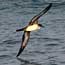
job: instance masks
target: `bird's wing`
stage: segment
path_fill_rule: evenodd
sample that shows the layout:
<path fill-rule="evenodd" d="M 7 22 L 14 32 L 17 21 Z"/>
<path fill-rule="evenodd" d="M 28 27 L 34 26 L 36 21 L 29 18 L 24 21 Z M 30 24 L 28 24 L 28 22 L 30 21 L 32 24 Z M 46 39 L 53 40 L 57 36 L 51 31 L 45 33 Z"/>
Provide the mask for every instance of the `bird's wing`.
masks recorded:
<path fill-rule="evenodd" d="M 29 23 L 30 24 L 34 23 L 36 20 L 37 20 L 43 15 L 51 8 L 52 4 L 51 2 L 49 5 L 50 6 L 48 6 L 37 15 L 33 17 Z"/>
<path fill-rule="evenodd" d="M 26 32 L 28 31 L 24 32 L 22 39 L 22 41 L 21 46 L 17 55 L 17 58 L 19 56 L 26 46 L 28 42 L 30 36 L 30 32 Z"/>

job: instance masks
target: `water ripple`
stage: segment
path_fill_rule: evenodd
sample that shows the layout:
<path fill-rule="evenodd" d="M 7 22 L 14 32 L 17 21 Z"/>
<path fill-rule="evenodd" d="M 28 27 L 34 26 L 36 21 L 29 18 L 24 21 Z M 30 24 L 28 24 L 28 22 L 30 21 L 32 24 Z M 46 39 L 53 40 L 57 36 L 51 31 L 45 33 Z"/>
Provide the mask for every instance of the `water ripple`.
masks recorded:
<path fill-rule="evenodd" d="M 21 63 L 22 64 L 30 65 L 28 64 L 33 65 L 41 65 L 35 62 L 33 62 L 26 60 L 19 58 L 16 59 L 19 60 Z"/>
<path fill-rule="evenodd" d="M 27 0 L 29 1 L 25 0 L 0 0 L 0 65 L 65 65 L 65 60 L 64 62 L 65 58 L 65 4 L 64 0 L 57 0 L 53 1 L 43 0 Z M 45 25 L 46 24 L 45 28 L 43 30 L 43 28 L 37 32 L 32 32 L 31 36 L 29 37 L 31 37 L 28 43 L 28 44 L 23 52 L 20 56 L 22 58 L 18 58 L 16 59 L 15 57 L 20 47 L 21 41 L 21 34 L 22 34 L 21 32 L 17 33 L 14 32 L 19 25 L 19 27 L 23 27 L 25 23 L 26 25 L 31 17 L 32 17 L 47 6 L 48 6 L 50 2 L 53 2 L 52 8 L 46 13 L 48 14 L 46 14 L 40 18 L 40 22 L 38 23 L 41 23 Z M 17 35 L 18 33 L 18 37 Z M 18 62 L 19 61 L 21 62 Z"/>
<path fill-rule="evenodd" d="M 49 38 L 45 37 L 47 38 L 41 37 L 37 37 L 39 36 L 35 37 L 31 37 L 32 40 L 36 39 L 41 40 L 39 39 L 43 40 L 41 39 L 45 40 L 50 41 L 54 40 L 52 41 L 59 41 L 63 39 L 55 38 Z"/>
<path fill-rule="evenodd" d="M 0 55 L 0 59 L 12 57 L 9 55 Z"/>
<path fill-rule="evenodd" d="M 8 7 L 4 7 L 0 8 L 0 10 L 5 10 L 10 8 Z"/>
<path fill-rule="evenodd" d="M 51 46 L 49 47 L 54 46 L 59 46 L 59 44 L 56 44 L 52 43 L 50 44 L 45 44 L 45 46 Z"/>

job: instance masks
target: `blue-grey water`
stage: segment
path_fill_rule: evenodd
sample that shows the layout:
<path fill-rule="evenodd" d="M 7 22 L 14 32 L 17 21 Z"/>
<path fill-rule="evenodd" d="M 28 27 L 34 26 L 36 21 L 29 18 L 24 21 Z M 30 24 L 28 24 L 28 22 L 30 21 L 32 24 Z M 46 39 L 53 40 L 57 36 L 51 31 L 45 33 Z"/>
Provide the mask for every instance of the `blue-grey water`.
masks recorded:
<path fill-rule="evenodd" d="M 65 0 L 0 0 L 0 65 L 65 65 Z M 53 5 L 49 11 L 43 16 L 39 19 L 39 23 L 43 24 L 45 27 L 40 29 L 40 30 L 32 32 L 31 33 L 30 39 L 27 46 L 23 52 L 19 57 L 20 58 L 16 58 L 16 56 L 19 50 L 21 44 L 21 40 L 22 38 L 23 32 L 16 32 L 16 29 L 21 28 L 28 24 L 28 23 L 34 15 L 38 14 L 41 10 L 48 6 L 50 2 L 54 4 Z"/>

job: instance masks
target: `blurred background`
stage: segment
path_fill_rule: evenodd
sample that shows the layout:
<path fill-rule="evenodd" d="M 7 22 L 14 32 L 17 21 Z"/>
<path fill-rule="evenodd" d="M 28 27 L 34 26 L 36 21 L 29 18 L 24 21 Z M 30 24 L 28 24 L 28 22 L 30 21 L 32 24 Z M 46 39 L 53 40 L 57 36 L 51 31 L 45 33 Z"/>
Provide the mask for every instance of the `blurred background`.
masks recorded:
<path fill-rule="evenodd" d="M 0 65 L 16 65 L 14 64 L 19 65 L 65 65 L 65 0 L 0 0 Z M 18 59 L 17 57 L 16 59 L 16 56 L 19 50 L 21 43 L 23 32 L 16 32 L 16 29 L 22 28 L 22 27 L 26 26 L 34 15 L 38 14 L 38 13 L 49 5 L 49 3 L 53 3 L 53 4 L 50 10 L 44 15 L 39 19 L 39 23 L 43 24 L 45 27 L 40 29 L 40 30 L 33 32 L 31 32 L 30 40 L 29 41 L 27 46 L 23 52 Z"/>

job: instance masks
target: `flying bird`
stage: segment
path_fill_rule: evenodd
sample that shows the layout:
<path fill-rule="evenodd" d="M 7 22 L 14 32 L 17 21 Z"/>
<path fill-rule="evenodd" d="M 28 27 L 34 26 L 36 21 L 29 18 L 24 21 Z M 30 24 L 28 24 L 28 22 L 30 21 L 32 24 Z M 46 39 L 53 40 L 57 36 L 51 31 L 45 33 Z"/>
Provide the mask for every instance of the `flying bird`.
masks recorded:
<path fill-rule="evenodd" d="M 38 19 L 43 15 L 51 8 L 52 4 L 51 2 L 47 7 L 38 14 L 33 17 L 30 21 L 28 25 L 23 28 L 15 30 L 18 32 L 19 31 L 24 31 L 22 38 L 21 46 L 18 53 L 16 57 L 18 57 L 22 52 L 26 46 L 29 40 L 30 36 L 30 32 L 33 31 L 40 29 L 41 27 L 45 27 L 43 25 L 38 23 Z"/>

